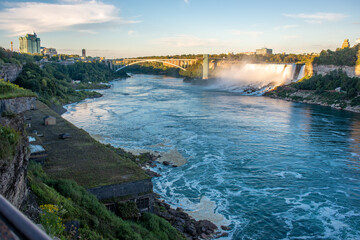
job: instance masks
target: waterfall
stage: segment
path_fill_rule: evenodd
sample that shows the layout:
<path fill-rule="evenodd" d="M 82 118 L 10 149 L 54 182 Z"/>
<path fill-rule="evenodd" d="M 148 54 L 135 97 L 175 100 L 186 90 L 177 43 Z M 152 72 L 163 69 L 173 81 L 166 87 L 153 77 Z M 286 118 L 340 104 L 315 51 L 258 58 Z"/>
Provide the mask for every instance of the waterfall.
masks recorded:
<path fill-rule="evenodd" d="M 291 82 L 295 77 L 296 64 L 243 64 L 233 65 L 228 69 L 218 70 L 216 75 L 218 80 L 209 88 L 219 89 L 236 92 L 242 92 L 248 94 L 261 94 L 272 89 L 277 86 L 291 83 Z M 303 73 L 303 68 L 299 71 Z M 300 72 L 299 75 L 300 78 Z"/>
<path fill-rule="evenodd" d="M 296 81 L 298 81 L 304 77 L 305 75 L 305 65 L 302 65 L 302 66 L 299 73 L 298 77 L 297 77 Z"/>

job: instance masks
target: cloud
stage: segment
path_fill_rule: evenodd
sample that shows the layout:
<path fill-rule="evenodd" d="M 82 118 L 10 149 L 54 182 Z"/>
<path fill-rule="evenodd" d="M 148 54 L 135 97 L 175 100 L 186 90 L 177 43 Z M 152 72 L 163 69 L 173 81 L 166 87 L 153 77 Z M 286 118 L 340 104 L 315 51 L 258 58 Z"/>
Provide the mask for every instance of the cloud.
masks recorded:
<path fill-rule="evenodd" d="M 230 30 L 231 34 L 234 35 L 239 36 L 241 35 L 250 36 L 255 38 L 260 37 L 263 33 L 264 32 L 252 31 L 246 31 L 234 30 Z"/>
<path fill-rule="evenodd" d="M 217 46 L 218 42 L 218 40 L 214 39 L 204 39 L 193 36 L 185 35 L 175 35 L 177 36 L 166 37 L 155 40 L 155 43 L 165 45 L 176 47 L 202 47 L 207 46 L 205 47 L 212 46 Z"/>
<path fill-rule="evenodd" d="M 360 22 L 354 22 L 351 24 L 360 25 Z"/>
<path fill-rule="evenodd" d="M 285 30 L 293 28 L 296 28 L 298 26 L 296 25 L 284 25 L 280 26 L 277 26 L 273 29 L 276 30 L 278 31 L 279 30 Z"/>
<path fill-rule="evenodd" d="M 27 2 L 11 3 L 7 3 L 5 8 L 0 11 L 0 29 L 7 31 L 13 36 L 23 35 L 32 31 L 41 32 L 51 32 L 69 30 L 92 33 L 97 33 L 91 29 L 94 28 L 99 28 L 99 25 L 114 26 L 112 27 L 122 24 L 136 23 L 136 21 L 129 21 L 122 19 L 119 15 L 119 10 L 114 5 L 106 4 L 97 0 L 63 0 L 58 3 Z"/>
<path fill-rule="evenodd" d="M 297 35 L 287 35 L 283 37 L 285 38 L 283 39 L 287 40 L 296 39 L 300 37 Z"/>
<path fill-rule="evenodd" d="M 184 0 L 184 1 L 187 5 L 189 2 L 189 0 Z"/>
<path fill-rule="evenodd" d="M 283 14 L 284 16 L 292 18 L 303 19 L 307 22 L 310 23 L 315 24 L 319 24 L 323 22 L 324 21 L 329 21 L 333 22 L 338 21 L 344 18 L 348 17 L 348 16 L 343 14 L 337 13 L 329 13 L 317 12 L 319 13 L 309 14 L 302 13 L 296 14 Z"/>
<path fill-rule="evenodd" d="M 136 36 L 137 34 L 137 32 L 133 30 L 129 30 L 128 32 L 128 36 Z"/>

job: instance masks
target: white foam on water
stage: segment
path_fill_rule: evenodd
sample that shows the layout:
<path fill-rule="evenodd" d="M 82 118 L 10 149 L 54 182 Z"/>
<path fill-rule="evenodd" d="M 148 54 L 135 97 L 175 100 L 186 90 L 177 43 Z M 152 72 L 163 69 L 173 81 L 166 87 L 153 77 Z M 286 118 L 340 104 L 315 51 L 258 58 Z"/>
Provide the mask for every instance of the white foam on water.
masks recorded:
<path fill-rule="evenodd" d="M 186 211 L 186 212 L 195 219 L 198 220 L 208 220 L 212 222 L 216 225 L 218 226 L 225 225 L 229 225 L 230 221 L 226 219 L 223 215 L 216 212 L 216 207 L 217 209 L 216 203 L 205 196 L 201 197 L 200 202 L 187 207 L 192 210 Z"/>
<path fill-rule="evenodd" d="M 292 176 L 299 179 L 304 177 L 303 176 L 303 175 L 299 173 L 290 171 L 282 171 L 278 173 L 273 174 L 276 176 L 278 176 L 282 178 L 286 178 L 286 176 Z"/>
<path fill-rule="evenodd" d="M 323 233 L 318 233 L 317 238 L 320 239 L 343 239 L 344 233 L 347 233 L 347 239 L 359 239 L 360 233 L 353 232 L 353 227 L 346 221 L 351 217 L 358 217 L 360 214 L 353 211 L 344 212 L 344 208 L 329 200 L 318 202 L 306 200 L 312 194 L 319 194 L 319 192 L 307 192 L 307 193 L 300 195 L 296 198 L 284 198 L 286 204 L 290 207 L 287 211 L 274 214 L 273 215 L 283 220 L 289 228 L 286 239 L 289 239 L 290 235 L 292 240 L 294 237 L 292 231 L 296 231 L 293 227 L 294 223 L 300 220 L 311 221 L 318 220 L 324 229 Z M 295 239 L 313 239 L 313 235 L 296 236 Z"/>

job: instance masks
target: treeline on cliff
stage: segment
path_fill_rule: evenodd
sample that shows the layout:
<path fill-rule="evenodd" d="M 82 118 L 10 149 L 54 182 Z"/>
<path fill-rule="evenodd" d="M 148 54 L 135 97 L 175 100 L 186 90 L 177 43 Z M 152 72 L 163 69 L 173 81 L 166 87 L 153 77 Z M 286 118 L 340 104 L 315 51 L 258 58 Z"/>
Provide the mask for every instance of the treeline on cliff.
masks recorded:
<path fill-rule="evenodd" d="M 30 55 L 24 54 L 19 54 L 19 53 L 4 49 L 5 48 L 0 47 L 0 65 L 4 63 L 11 63 L 15 64 L 20 65 L 27 62 L 34 62 L 34 57 Z"/>
<path fill-rule="evenodd" d="M 16 80 L 15 83 L 24 88 L 29 89 L 38 94 L 40 100 L 50 106 L 55 105 L 61 105 L 82 100 L 88 97 L 102 96 L 98 93 L 89 91 L 76 91 L 77 85 L 73 84 L 71 80 L 80 80 L 81 83 L 85 83 L 92 82 L 90 83 L 106 82 L 116 78 L 127 77 L 126 73 L 121 71 L 115 73 L 102 63 L 81 63 L 81 62 L 70 65 L 63 65 L 54 63 L 52 64 L 45 64 L 43 68 L 42 68 L 37 64 L 31 62 L 24 65 L 22 71 Z"/>
<path fill-rule="evenodd" d="M 330 50 L 330 49 L 321 51 L 319 56 L 315 58 L 314 58 L 313 62 L 314 64 L 323 65 L 328 65 L 349 66 L 355 66 L 358 60 L 360 65 L 360 44 L 358 44 L 350 48 L 338 49 L 335 51 Z"/>
<path fill-rule="evenodd" d="M 335 89 L 339 87 L 341 88 L 340 90 L 347 93 L 347 96 L 350 98 L 356 97 L 360 92 L 360 78 L 356 77 L 348 77 L 346 73 L 340 70 L 335 70 L 324 76 L 317 74 L 309 78 L 306 78 L 299 82 L 292 84 L 294 88 L 302 90 L 316 90 L 317 92 L 330 91 Z"/>
<path fill-rule="evenodd" d="M 202 76 L 202 63 L 203 62 L 199 61 L 194 64 L 189 66 L 185 71 L 179 68 L 171 67 L 158 62 L 149 62 L 133 65 L 126 68 L 127 73 L 128 72 L 135 73 L 148 74 L 163 75 L 175 77 L 201 78 Z"/>

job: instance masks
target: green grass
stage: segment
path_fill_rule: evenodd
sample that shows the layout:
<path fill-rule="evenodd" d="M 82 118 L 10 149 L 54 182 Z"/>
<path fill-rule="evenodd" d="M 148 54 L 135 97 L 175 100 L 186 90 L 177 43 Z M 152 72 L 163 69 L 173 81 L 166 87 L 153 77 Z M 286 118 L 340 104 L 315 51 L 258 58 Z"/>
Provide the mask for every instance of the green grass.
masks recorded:
<path fill-rule="evenodd" d="M 53 111 L 43 103 L 36 101 L 37 110 L 33 110 L 26 113 L 26 116 L 32 116 L 31 128 L 27 129 L 28 132 L 35 130 L 39 133 L 43 133 L 45 135 L 40 140 L 49 153 L 49 157 L 44 166 L 45 171 L 51 178 L 63 178 L 73 180 L 83 187 L 89 188 L 140 180 L 149 178 L 141 168 L 132 161 L 119 155 L 104 145 L 95 140 L 85 131 L 76 127 Z M 48 126 L 43 126 L 43 118 L 48 115 L 56 117 L 56 125 Z M 59 134 L 69 133 L 72 138 L 65 140 L 59 139 Z"/>
<path fill-rule="evenodd" d="M 13 84 L 9 82 L 5 82 L 5 81 L 0 79 L 0 99 L 8 99 L 20 97 L 37 97 L 37 95 L 33 92 L 29 90 L 22 88 L 17 85 Z"/>
<path fill-rule="evenodd" d="M 95 196 L 89 193 L 75 182 L 70 180 L 55 179 L 48 177 L 39 164 L 32 163 L 29 165 L 28 178 L 31 189 L 37 197 L 38 204 L 51 204 L 55 205 L 60 209 L 62 222 L 74 220 L 81 222 L 79 231 L 81 239 L 114 239 L 137 240 L 147 239 L 148 240 L 184 240 L 184 237 L 164 219 L 152 214 L 145 214 L 137 221 L 126 221 L 107 210 L 105 206 L 98 201 Z M 61 237 L 67 239 L 71 239 L 65 232 Z"/>

